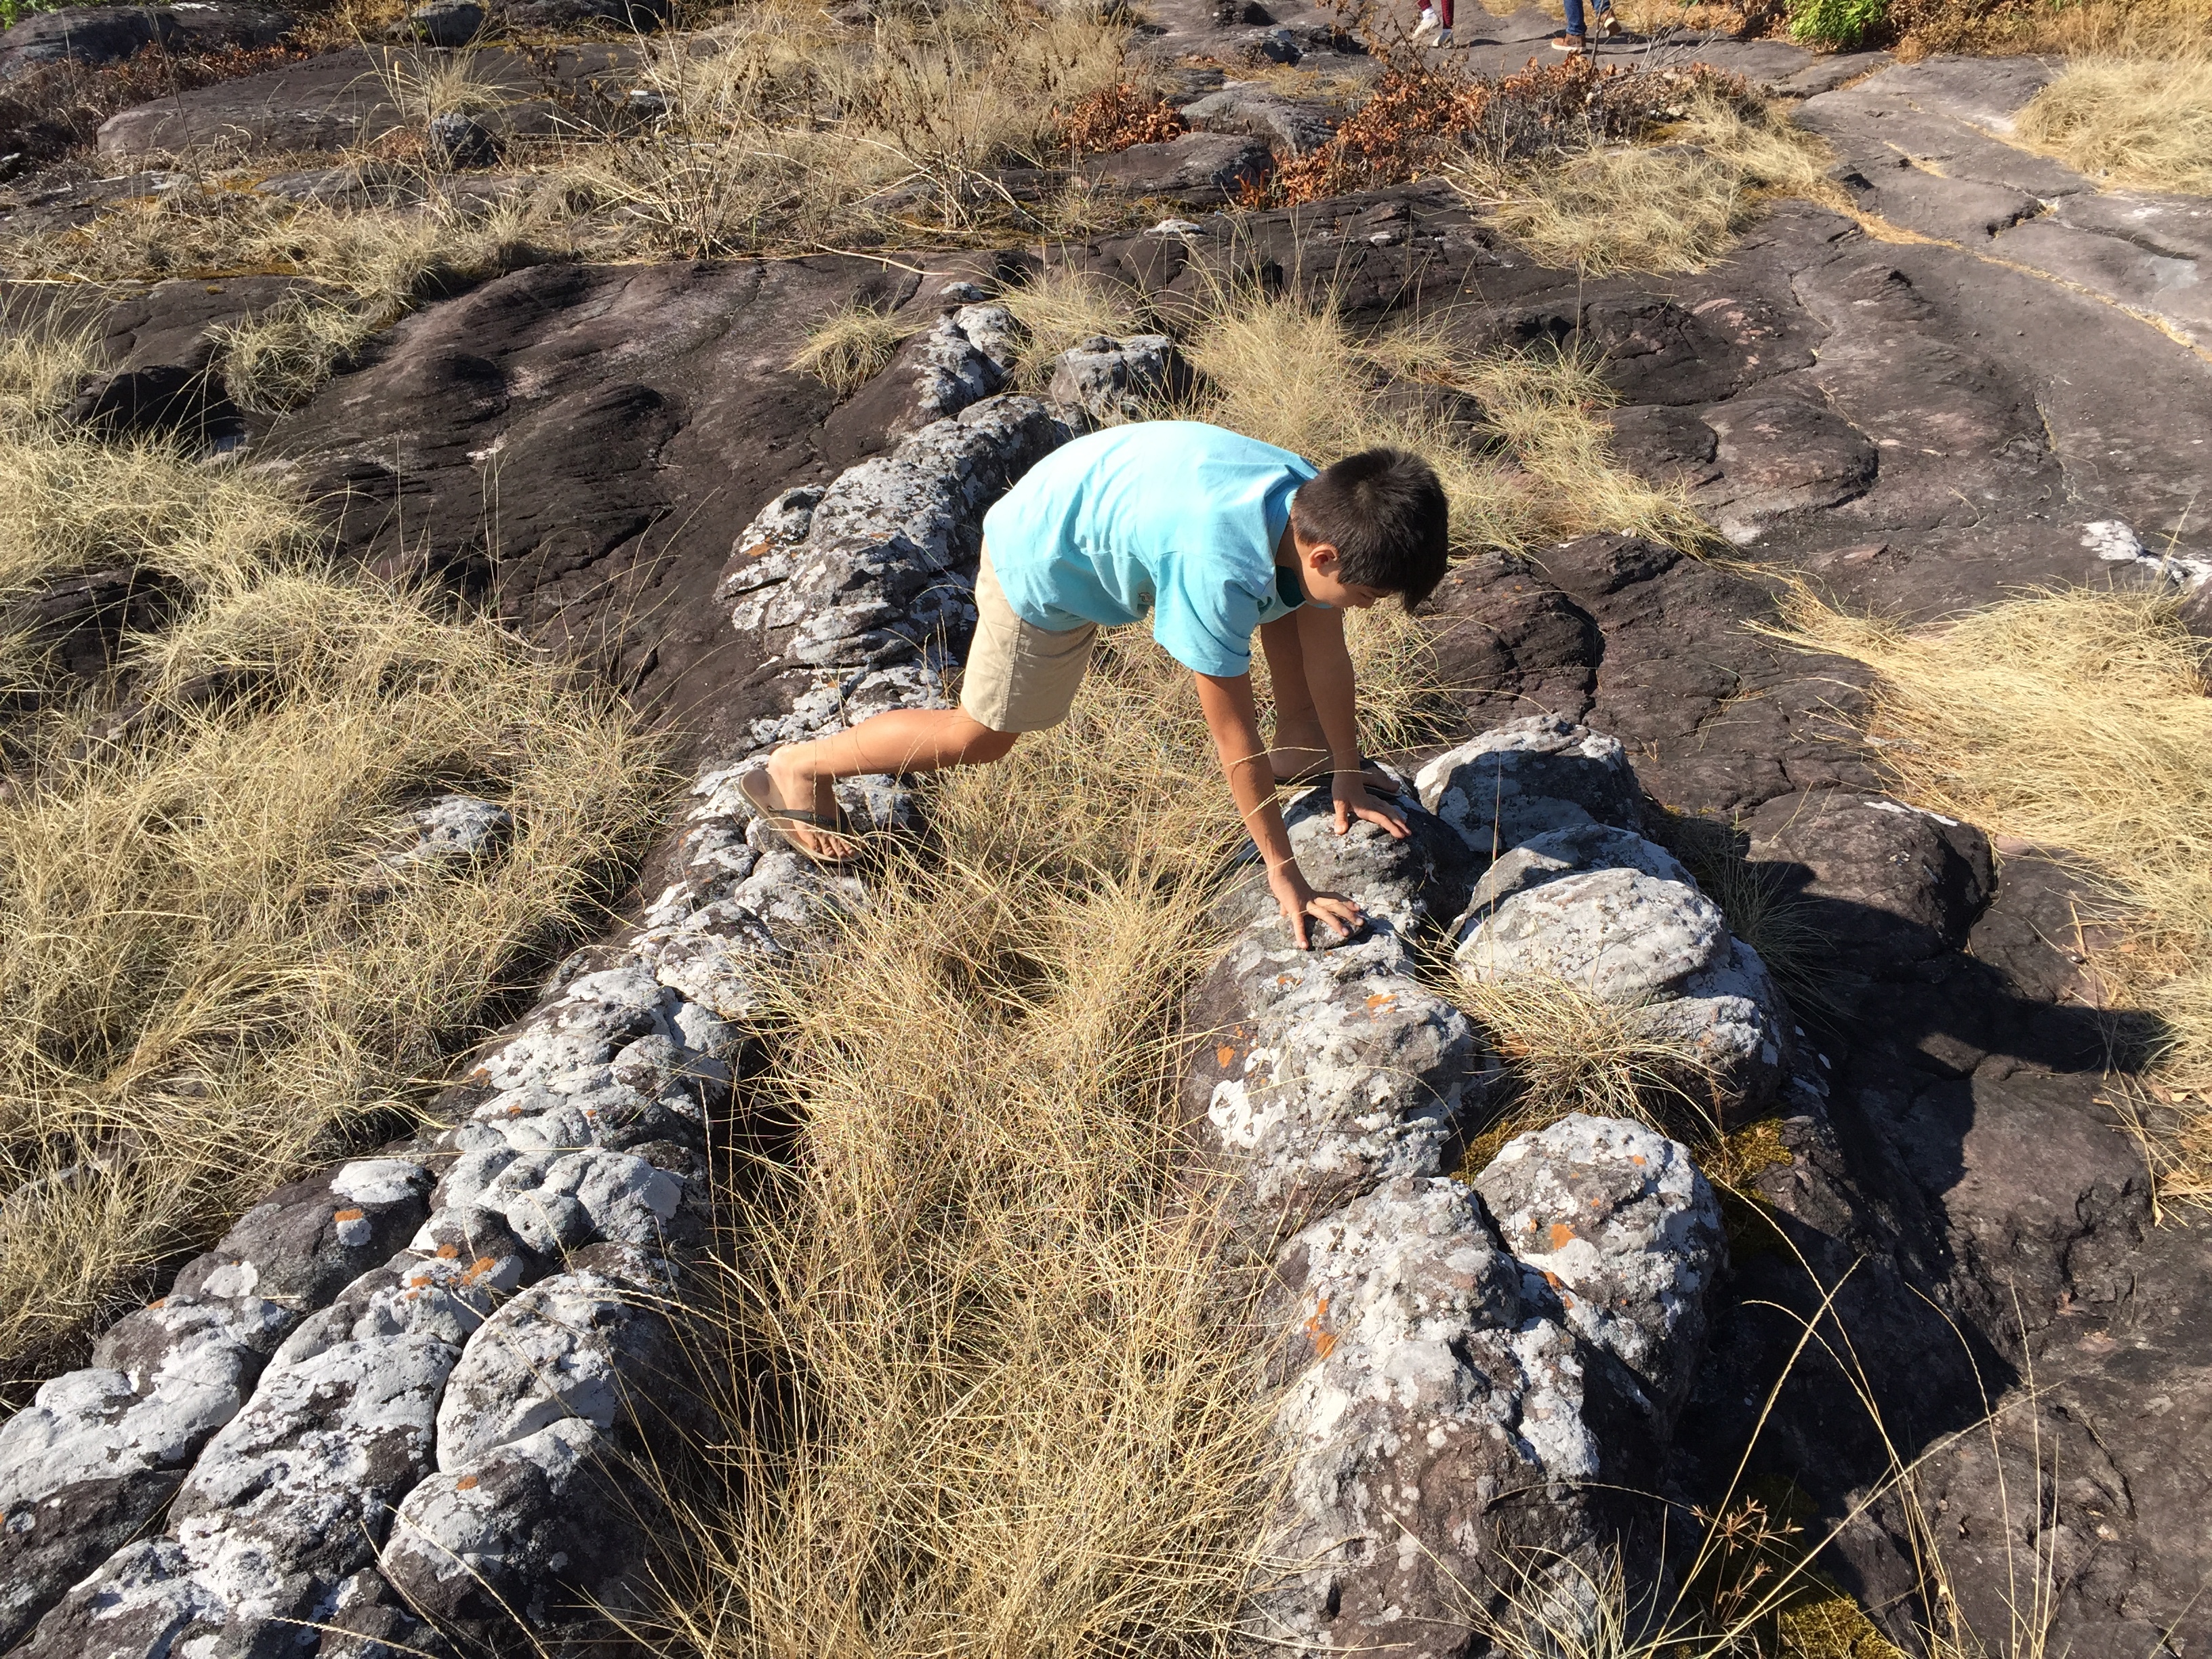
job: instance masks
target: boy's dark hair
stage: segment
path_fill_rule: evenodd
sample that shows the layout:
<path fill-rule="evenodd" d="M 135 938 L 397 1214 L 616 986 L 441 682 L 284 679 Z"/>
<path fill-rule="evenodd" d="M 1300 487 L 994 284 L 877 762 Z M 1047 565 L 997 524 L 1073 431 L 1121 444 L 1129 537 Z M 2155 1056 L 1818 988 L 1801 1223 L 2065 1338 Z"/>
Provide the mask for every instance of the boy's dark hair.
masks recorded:
<path fill-rule="evenodd" d="M 1296 490 L 1291 514 L 1298 534 L 1310 542 L 1332 544 L 1339 553 L 1338 577 L 1346 583 L 1401 594 L 1408 611 L 1432 592 L 1448 570 L 1449 512 L 1445 493 L 1433 468 L 1418 455 L 1393 447 L 1381 446 L 1337 460 Z"/>

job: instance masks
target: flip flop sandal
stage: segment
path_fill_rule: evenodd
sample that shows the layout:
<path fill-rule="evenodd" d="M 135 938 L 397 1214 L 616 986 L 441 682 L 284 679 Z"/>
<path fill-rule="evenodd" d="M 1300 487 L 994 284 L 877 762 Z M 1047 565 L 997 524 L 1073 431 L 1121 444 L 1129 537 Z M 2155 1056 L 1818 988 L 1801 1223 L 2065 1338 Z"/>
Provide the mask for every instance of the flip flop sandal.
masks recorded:
<path fill-rule="evenodd" d="M 770 795 L 768 775 L 764 767 L 744 773 L 738 781 L 740 792 L 769 832 L 792 851 L 824 867 L 837 867 L 854 862 L 858 856 L 858 836 L 842 807 L 835 815 L 822 815 L 811 811 L 775 805 Z M 794 830 L 837 836 L 855 847 L 853 852 L 834 854 L 811 850 L 791 835 Z"/>
<path fill-rule="evenodd" d="M 1275 781 L 1278 788 L 1297 790 L 1333 782 L 1334 765 L 1324 762 L 1286 777 L 1278 777 Z M 1378 770 L 1371 769 L 1374 763 L 1363 756 L 1361 761 L 1362 774 L 1371 793 L 1394 799 L 1401 798 L 1401 787 Z"/>

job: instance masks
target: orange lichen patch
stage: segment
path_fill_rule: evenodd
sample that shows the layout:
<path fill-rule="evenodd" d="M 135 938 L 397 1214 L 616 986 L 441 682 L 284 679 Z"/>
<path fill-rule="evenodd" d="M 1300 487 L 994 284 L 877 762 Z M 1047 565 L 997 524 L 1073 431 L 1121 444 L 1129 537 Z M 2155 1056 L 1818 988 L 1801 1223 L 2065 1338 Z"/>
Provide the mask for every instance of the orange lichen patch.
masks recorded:
<path fill-rule="evenodd" d="M 1576 1239 L 1577 1236 L 1572 1230 L 1565 1224 L 1554 1223 L 1550 1229 L 1550 1248 L 1553 1252 L 1557 1252 Z"/>
<path fill-rule="evenodd" d="M 451 1260 L 458 1258 L 460 1247 L 456 1243 L 449 1242 L 440 1246 L 435 1254 L 441 1259 Z"/>
<path fill-rule="evenodd" d="M 164 1307 L 166 1304 L 166 1297 L 156 1299 L 146 1305 L 150 1309 L 159 1309 Z"/>
<path fill-rule="evenodd" d="M 459 1491 L 467 1491 L 475 1489 L 479 1484 L 479 1478 L 473 1475 L 464 1475 L 456 1481 L 456 1489 Z"/>
<path fill-rule="evenodd" d="M 364 1218 L 366 1212 L 359 1207 L 350 1207 L 336 1211 L 333 1216 L 334 1220 L 342 1223 L 349 1222 Z"/>
<path fill-rule="evenodd" d="M 1549 1285 L 1556 1290 L 1561 1288 L 1563 1282 L 1555 1273 L 1547 1269 L 1542 1271 L 1542 1276 Z"/>
<path fill-rule="evenodd" d="M 1218 1047 L 1216 1053 L 1218 1067 L 1224 1070 L 1229 1069 L 1237 1058 L 1237 1050 L 1231 1046 L 1224 1044 Z"/>
<path fill-rule="evenodd" d="M 1647 1160 L 1642 1154 L 1632 1154 L 1632 1162 L 1638 1166 L 1644 1165 Z"/>
<path fill-rule="evenodd" d="M 410 1276 L 404 1282 L 408 1288 L 422 1288 L 431 1285 L 434 1277 L 426 1272 L 421 1272 Z"/>
<path fill-rule="evenodd" d="M 1371 1012 L 1393 1004 L 1395 1000 L 1395 994 L 1379 993 L 1369 996 L 1365 1000 L 1366 1006 Z"/>
<path fill-rule="evenodd" d="M 1300 1329 L 1311 1340 L 1318 1356 L 1325 1359 L 1332 1353 L 1338 1339 L 1334 1334 L 1322 1328 L 1321 1322 L 1328 1310 L 1328 1297 L 1320 1297 L 1315 1311 Z"/>
<path fill-rule="evenodd" d="M 479 1258 L 471 1264 L 464 1276 L 465 1282 L 473 1285 L 489 1276 L 496 1270 L 498 1264 L 497 1259 L 487 1255 Z"/>

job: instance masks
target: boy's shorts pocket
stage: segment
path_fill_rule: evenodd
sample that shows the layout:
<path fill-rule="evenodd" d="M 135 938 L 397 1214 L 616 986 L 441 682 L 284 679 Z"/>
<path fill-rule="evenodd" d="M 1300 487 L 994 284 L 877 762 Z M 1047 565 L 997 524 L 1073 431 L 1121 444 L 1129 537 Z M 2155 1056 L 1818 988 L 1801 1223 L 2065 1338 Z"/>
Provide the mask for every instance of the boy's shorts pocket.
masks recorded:
<path fill-rule="evenodd" d="M 987 544 L 982 552 L 975 592 L 979 618 L 963 672 L 961 707 L 974 720 L 994 731 L 1011 733 L 1042 731 L 1061 723 L 1066 717 L 1088 663 L 1097 629 L 1093 623 L 1060 633 L 1041 629 L 1023 620 L 1011 609 L 992 567 Z"/>

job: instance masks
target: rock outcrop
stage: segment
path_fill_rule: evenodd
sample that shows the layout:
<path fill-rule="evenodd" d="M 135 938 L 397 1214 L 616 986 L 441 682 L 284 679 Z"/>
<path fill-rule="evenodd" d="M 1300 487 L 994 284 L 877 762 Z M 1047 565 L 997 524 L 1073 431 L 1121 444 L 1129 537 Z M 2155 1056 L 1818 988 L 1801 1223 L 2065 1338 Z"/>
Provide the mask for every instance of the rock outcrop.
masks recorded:
<path fill-rule="evenodd" d="M 1451 1178 L 1494 1088 L 1498 1065 L 1473 1023 L 1421 976 L 1416 948 L 1465 910 L 1553 893 L 1596 876 L 1659 887 L 1668 915 L 1694 920 L 1668 956 L 1639 933 L 1610 948 L 1572 904 L 1524 910 L 1528 972 L 1577 980 L 1594 949 L 1668 964 L 1607 988 L 1638 999 L 1683 984 L 1742 949 L 1672 856 L 1618 823 L 1637 822 L 1638 792 L 1619 744 L 1577 726 L 1540 718 L 1486 733 L 1425 769 L 1406 839 L 1362 824 L 1337 837 L 1320 791 L 1287 813 L 1294 847 L 1316 884 L 1354 896 L 1369 917 L 1360 936 L 1297 951 L 1258 882 L 1224 901 L 1239 929 L 1191 1005 L 1198 1037 L 1185 1082 L 1189 1184 L 1215 1203 L 1237 1255 L 1273 1263 L 1265 1316 L 1282 1336 L 1276 1431 L 1291 1464 L 1268 1540 L 1273 1569 L 1251 1589 L 1243 1630 L 1251 1644 L 1461 1655 L 1478 1631 L 1534 1607 L 1571 1620 L 1583 1584 L 1619 1559 L 1643 1583 L 1658 1572 L 1655 1527 L 1628 1493 L 1650 1491 L 1698 1367 L 1724 1246 L 1717 1201 L 1682 1146 L 1640 1125 L 1577 1116 L 1513 1140 L 1469 1183 Z M 1769 986 L 1765 1019 L 1784 1018 Z"/>

